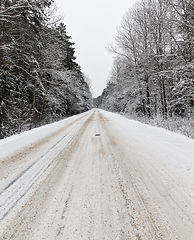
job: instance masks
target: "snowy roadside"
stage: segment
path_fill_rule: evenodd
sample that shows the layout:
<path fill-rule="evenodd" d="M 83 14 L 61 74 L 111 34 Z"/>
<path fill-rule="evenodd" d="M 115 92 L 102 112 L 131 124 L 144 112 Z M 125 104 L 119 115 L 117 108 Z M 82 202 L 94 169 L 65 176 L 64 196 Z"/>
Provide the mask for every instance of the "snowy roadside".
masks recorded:
<path fill-rule="evenodd" d="M 83 114 L 76 115 L 63 120 L 46 125 L 27 131 L 9 137 L 4 139 L 0 140 L 0 159 L 13 154 L 14 152 L 19 150 L 29 145 L 37 140 L 43 139 L 44 138 L 48 135 L 54 132 L 67 125 L 73 121 L 77 120 L 81 117 L 87 114 L 85 113 L 81 113 Z"/>
<path fill-rule="evenodd" d="M 194 139 L 194 120 L 192 119 L 188 120 L 187 118 L 169 118 L 165 119 L 161 117 L 156 117 L 158 118 L 151 119 L 144 117 L 140 117 L 128 115 L 127 114 L 123 116 L 127 117 L 126 118 L 135 120 L 140 122 L 146 124 L 157 127 L 166 129 L 170 131 L 182 134 L 186 136 Z"/>
<path fill-rule="evenodd" d="M 189 173 L 193 174 L 193 181 L 194 179 L 194 140 L 182 134 L 170 131 L 161 127 L 153 126 L 148 125 L 135 120 L 131 120 L 118 114 L 113 113 L 109 113 L 103 110 L 103 114 L 108 116 L 114 119 L 115 126 L 122 126 L 123 132 L 128 133 L 128 135 L 133 137 L 133 140 L 137 142 L 143 148 L 144 148 L 151 153 L 155 152 L 156 155 L 161 156 L 162 161 L 169 165 L 172 164 L 172 169 L 175 164 L 175 167 L 179 166 L 180 174 L 183 169 L 186 169 L 185 174 Z"/>

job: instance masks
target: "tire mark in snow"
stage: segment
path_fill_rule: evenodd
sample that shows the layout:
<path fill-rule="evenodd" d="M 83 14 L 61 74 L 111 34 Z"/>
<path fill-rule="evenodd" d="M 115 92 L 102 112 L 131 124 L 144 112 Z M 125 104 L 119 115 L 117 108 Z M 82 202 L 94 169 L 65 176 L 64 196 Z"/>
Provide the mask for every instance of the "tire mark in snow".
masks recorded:
<path fill-rule="evenodd" d="M 74 137 L 77 132 L 78 129 L 84 125 L 85 121 L 86 120 L 82 120 L 82 124 L 76 124 L 73 128 L 48 150 L 45 154 L 40 157 L 35 161 L 5 187 L 0 193 L 0 223 L 8 214 L 18 203 L 29 191 L 33 186 L 43 175 L 54 162 L 58 155 L 63 151 L 66 146 Z M 69 138 L 62 147 L 60 145 L 66 137 L 70 137 Z M 73 132 L 73 134 L 69 134 Z"/>
<path fill-rule="evenodd" d="M 126 168 L 122 166 L 121 161 L 121 159 L 125 159 L 125 156 L 123 155 L 124 149 L 120 148 L 120 144 L 116 140 L 115 136 L 119 136 L 119 132 L 116 131 L 116 129 L 110 128 L 109 120 L 100 113 L 99 116 L 101 120 L 104 124 L 104 128 L 106 129 L 106 136 L 107 140 L 110 144 L 109 148 L 109 152 L 112 153 L 113 159 L 113 166 L 116 177 L 117 176 L 119 187 L 120 187 L 123 198 L 124 199 L 128 210 L 131 209 L 128 213 L 131 220 L 132 225 L 136 232 L 136 236 L 138 240 L 139 240 L 143 239 L 139 232 L 139 225 L 135 220 L 137 214 L 136 213 L 137 209 L 136 208 L 136 203 L 133 202 L 128 195 L 127 191 L 125 191 L 122 178 L 122 174 L 123 168 L 126 172 Z M 146 218 L 149 227 L 148 230 L 149 234 L 152 239 L 159 239 L 163 236 L 159 235 L 159 230 L 152 217 L 152 214 L 147 207 L 144 200 L 143 196 L 141 195 L 139 190 L 136 184 L 132 174 L 138 175 L 133 166 L 132 164 L 130 167 L 130 171 L 127 172 L 127 176 L 129 180 L 131 186 L 136 196 L 137 203 L 141 205 L 142 208 Z"/>
<path fill-rule="evenodd" d="M 21 177 L 31 168 L 44 157 L 49 153 L 50 153 L 50 151 L 56 147 L 67 135 L 67 134 L 55 144 L 44 154 L 40 157 L 34 162 L 29 166 L 26 168 L 28 169 L 26 169 L 13 180 L 0 192 L 0 195 L 4 193 L 3 192 L 13 185 L 17 180 Z"/>
<path fill-rule="evenodd" d="M 144 154 L 138 154 L 139 146 L 134 146 L 134 150 L 131 148 L 127 155 L 121 153 L 127 152 L 123 149 L 122 139 L 122 135 L 118 132 L 117 128 L 109 128 L 109 125 L 107 123 L 107 138 L 110 138 L 110 141 L 113 146 L 117 146 L 117 152 L 115 152 L 115 160 L 116 165 L 115 169 L 118 176 L 119 183 L 124 197 L 126 197 L 126 202 L 131 209 L 136 211 L 130 211 L 135 218 L 133 220 L 134 222 L 140 230 L 141 224 L 146 230 L 146 234 L 150 234 L 147 239 L 186 239 L 185 236 L 191 236 L 184 228 L 179 220 L 179 216 L 175 213 L 171 212 L 174 207 L 174 211 L 183 209 L 178 205 L 171 205 L 164 194 L 169 194 L 166 196 L 171 196 L 171 193 L 168 193 L 165 188 L 161 190 L 162 186 L 163 187 L 161 179 L 158 179 L 156 174 L 150 176 L 146 174 L 145 170 L 150 171 L 149 174 L 157 173 L 157 169 L 151 169 L 147 167 L 148 162 L 144 161 Z M 172 184 L 174 181 L 169 174 L 168 178 Z M 140 224 L 138 218 L 146 220 Z M 176 187 L 175 186 L 173 192 L 172 190 L 172 195 L 175 194 Z M 135 201 L 130 201 L 133 199 L 132 194 L 135 196 Z M 114 135 L 117 136 L 116 141 L 114 143 Z M 130 160 L 130 151 L 132 151 L 132 157 Z M 141 237 L 144 239 L 145 235 L 141 233 Z M 129 141 L 129 145 L 133 146 L 133 143 Z M 146 151 L 145 156 L 149 156 Z M 141 178 L 146 176 L 146 181 L 144 182 L 145 178 Z M 190 222 L 191 218 L 186 221 Z M 103 121 L 104 116 L 101 116 Z M 106 117 L 104 122 L 107 122 Z M 117 140 L 120 138 L 120 142 Z M 125 184 L 127 179 L 127 185 Z M 151 191 L 153 194 L 151 197 Z M 177 232 L 179 235 L 177 238 Z M 135 151 L 135 155 L 133 155 Z"/>
<path fill-rule="evenodd" d="M 3 239 L 24 239 L 33 240 L 32 235 L 29 236 L 34 222 L 46 212 L 45 207 L 48 200 L 52 199 L 56 199 L 54 196 L 59 183 L 59 186 L 62 178 L 63 180 L 64 172 L 68 172 L 68 179 L 64 182 L 68 182 L 69 177 L 71 177 L 72 169 L 68 166 L 69 164 L 74 168 L 73 166 L 77 166 L 77 161 L 71 161 L 71 157 L 74 152 L 78 148 L 79 144 L 79 140 L 85 130 L 85 129 L 93 114 L 89 113 L 84 121 L 79 122 L 78 129 L 75 130 L 75 135 L 70 144 L 68 144 L 57 158 L 54 167 L 45 174 L 44 179 L 40 181 L 33 188 L 33 193 L 32 191 L 24 199 L 8 216 L 1 224 L 0 235 Z M 35 239 L 42 239 L 42 237 L 36 237 L 40 229 L 35 229 L 33 236 L 35 235 Z M 56 214 L 59 210 L 58 208 L 60 204 L 60 203 L 59 203 L 55 212 Z M 44 218 L 38 225 L 38 226 L 42 224 L 45 220 Z M 51 239 L 55 239 L 54 235 Z M 51 217 L 49 214 L 49 219 Z M 50 226 L 54 223 L 52 222 Z"/>
<path fill-rule="evenodd" d="M 86 227 L 85 219 L 85 214 L 88 215 L 88 221 L 89 225 L 92 225 L 94 221 L 94 211 L 89 199 L 88 195 L 90 191 L 90 181 L 92 181 L 92 174 L 88 172 L 91 161 L 88 166 L 88 162 L 84 160 L 86 160 L 88 151 L 90 156 L 91 153 L 88 148 L 91 142 L 90 133 L 88 137 L 88 132 L 92 132 L 90 131 L 95 129 L 93 129 L 93 119 L 91 118 L 87 125 L 85 130 L 79 142 L 82 151 L 80 152 L 75 151 L 76 153 L 73 158 L 76 159 L 75 165 L 71 168 L 71 172 L 64 192 L 65 194 L 63 201 L 64 205 L 60 215 L 59 226 L 57 230 L 54 238 L 55 240 L 60 239 L 75 239 L 79 236 L 83 237 L 82 232 Z M 76 218 L 74 222 L 71 226 L 70 216 L 74 216 Z M 90 228 L 88 235 L 92 234 L 92 229 Z M 88 182 L 88 175 L 85 173 L 89 173 L 90 179 Z M 94 191 L 90 194 L 94 197 Z M 88 236 L 88 239 L 95 239 L 91 238 Z M 79 198 L 80 196 L 82 196 L 80 200 Z M 84 212 L 84 215 L 80 214 Z M 80 223 L 78 219 L 81 219 Z M 76 200 L 78 196 L 78 201 Z"/>
<path fill-rule="evenodd" d="M 177 229 L 178 224 L 174 223 L 174 218 L 178 216 L 176 212 L 171 217 L 171 211 L 177 209 L 165 202 L 167 197 L 160 194 L 167 192 L 158 190 L 157 184 L 162 187 L 163 182 L 157 178 L 157 169 L 148 168 L 150 162 L 146 163 L 145 157 L 149 158 L 146 152 L 141 155 L 138 147 L 129 139 L 130 135 L 123 134 L 115 124 L 102 115 L 102 119 L 98 119 L 100 114 L 94 114 L 94 119 L 89 119 L 91 124 L 85 122 L 73 141 L 60 155 L 56 161 L 44 176 L 35 186 L 35 190 L 24 198 L 24 204 L 19 204 L 10 214 L 6 219 L 6 223 L 2 221 L 3 229 L 0 239 L 9 239 L 16 240 L 21 239 L 32 240 L 43 239 L 52 240 L 71 239 L 69 240 L 86 239 L 100 239 L 141 240 L 162 239 L 175 240 L 192 239 L 193 233 L 186 232 L 189 227 L 183 226 Z M 177 221 L 182 225 L 188 222 L 180 218 Z M 173 181 L 168 175 L 169 183 Z M 12 219 L 12 212 L 16 213 Z M 173 190 L 171 195 L 174 197 Z M 100 133 L 100 136 L 94 136 Z M 13 185 L 20 180 L 18 179 Z"/>
<path fill-rule="evenodd" d="M 72 186 L 67 199 L 65 202 L 65 206 L 62 213 L 61 219 L 64 220 L 65 219 L 65 215 L 67 211 L 70 199 L 71 199 L 72 191 L 73 193 L 74 186 Z M 64 225 L 60 227 L 57 233 L 57 237 L 61 235 L 62 237 L 63 233 L 64 229 L 65 231 L 66 224 L 64 224 Z"/>
<path fill-rule="evenodd" d="M 26 164 L 29 161 L 24 159 L 28 159 L 32 158 L 32 154 L 36 151 L 37 152 L 43 148 L 43 146 L 45 146 L 45 150 L 47 149 L 47 145 L 54 139 L 53 144 L 57 141 L 57 136 L 66 131 L 67 130 L 79 121 L 87 117 L 87 113 L 77 119 L 56 130 L 55 131 L 50 133 L 42 138 L 40 138 L 36 141 L 18 150 L 11 152 L 13 153 L 9 156 L 5 156 L 7 157 L 0 158 L 0 168 L 1 172 L 0 177 L 0 181 L 4 179 L 5 181 L 10 174 L 13 176 L 13 173 L 17 171 L 18 165 Z M 2 191 L 2 189 L 1 188 L 0 191 L 0 195 Z M 8 185 L 6 182 L 4 185 Z M 16 178 L 17 177 L 10 177 L 12 178 Z"/>

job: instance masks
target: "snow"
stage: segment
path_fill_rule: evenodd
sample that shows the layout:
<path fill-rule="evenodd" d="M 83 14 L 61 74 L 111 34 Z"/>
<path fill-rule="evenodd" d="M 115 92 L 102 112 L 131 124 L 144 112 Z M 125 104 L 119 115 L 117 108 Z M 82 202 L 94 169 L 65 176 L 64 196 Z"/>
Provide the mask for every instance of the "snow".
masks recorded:
<path fill-rule="evenodd" d="M 19 150 L 29 145 L 38 140 L 42 139 L 48 135 L 54 132 L 67 125 L 73 121 L 79 119 L 80 117 L 85 115 L 85 113 L 81 113 L 83 114 L 76 115 L 63 120 L 46 125 L 18 134 L 9 137 L 4 139 L 0 140 L 0 159 L 8 156 L 14 154 L 14 152 Z"/>
<path fill-rule="evenodd" d="M 123 133 L 128 134 L 133 137 L 134 141 L 140 145 L 142 149 L 149 149 L 150 153 L 157 154 L 158 158 L 161 154 L 163 164 L 168 164 L 172 169 L 176 169 L 177 173 L 183 175 L 192 174 L 193 178 L 194 170 L 194 140 L 187 137 L 181 134 L 171 132 L 165 129 L 151 126 L 139 122 L 134 120 L 130 120 L 118 114 L 108 112 L 101 110 L 106 117 L 111 119 L 114 122 L 115 128 L 118 126 L 123 130 Z M 5 157 L 9 155 L 13 155 L 15 151 L 17 151 L 31 144 L 39 139 L 41 139 L 67 125 L 73 121 L 78 119 L 87 113 L 82 114 L 76 115 L 67 119 L 63 120 L 24 132 L 7 138 L 0 141 L 0 159 Z M 162 157 L 165 155 L 165 158 Z"/>
<path fill-rule="evenodd" d="M 185 158 L 189 157 L 194 164 L 194 140 L 179 133 L 172 132 L 168 130 L 161 128 L 144 124 L 134 120 L 130 120 L 118 114 L 108 112 L 101 110 L 105 116 L 106 114 L 108 118 L 109 117 L 111 116 L 111 118 L 115 123 L 125 129 L 128 133 L 133 134 L 137 139 L 141 139 L 141 142 L 148 143 L 145 145 L 149 146 L 150 143 L 152 146 L 157 148 L 159 143 L 161 146 L 165 147 L 166 145 L 166 151 L 172 150 L 176 155 L 180 156 L 180 153 Z M 177 152 L 177 148 L 178 150 L 180 152 Z"/>
<path fill-rule="evenodd" d="M 1 172 L 0 177 L 0 236 L 7 240 L 11 236 L 15 239 L 81 239 L 81 235 L 86 239 L 136 239 L 140 238 L 144 240 L 155 239 L 194 239 L 193 225 L 194 217 L 194 140 L 182 135 L 160 128 L 147 125 L 106 111 L 94 109 L 88 112 L 51 124 L 16 135 L 0 141 L 0 168 Z M 42 143 L 42 147 L 34 144 L 38 142 Z M 33 146 L 28 153 L 28 145 Z M 46 143 L 43 139 L 49 139 Z M 28 154 L 24 151 L 26 147 Z M 17 160 L 14 156 L 19 156 Z"/>
<path fill-rule="evenodd" d="M 109 113 L 103 110 L 103 114 L 113 120 L 116 126 L 122 126 L 123 131 L 130 136 L 131 134 L 135 142 L 138 143 L 141 148 L 147 151 L 149 151 L 150 155 L 152 154 L 157 156 L 158 160 L 161 160 L 162 163 L 167 165 L 179 175 L 188 178 L 189 174 L 194 184 L 194 140 L 181 134 L 170 131 L 162 128 L 150 126 L 139 122 L 134 120 L 130 120 L 118 114 L 113 113 Z"/>

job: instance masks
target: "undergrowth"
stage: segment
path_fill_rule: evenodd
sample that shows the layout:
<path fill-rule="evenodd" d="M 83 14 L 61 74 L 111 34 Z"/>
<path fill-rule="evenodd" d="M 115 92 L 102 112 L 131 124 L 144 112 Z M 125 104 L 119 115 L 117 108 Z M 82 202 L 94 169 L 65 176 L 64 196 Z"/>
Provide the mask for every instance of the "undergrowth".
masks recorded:
<path fill-rule="evenodd" d="M 127 116 L 128 118 L 136 120 L 149 125 L 154 126 L 160 127 L 177 133 L 184 134 L 184 135 L 194 139 L 194 120 L 192 119 L 183 118 L 177 117 L 178 118 L 172 117 L 174 118 L 169 118 L 165 119 L 161 117 L 153 118 L 155 119 L 150 119 L 145 117 L 131 116 Z"/>

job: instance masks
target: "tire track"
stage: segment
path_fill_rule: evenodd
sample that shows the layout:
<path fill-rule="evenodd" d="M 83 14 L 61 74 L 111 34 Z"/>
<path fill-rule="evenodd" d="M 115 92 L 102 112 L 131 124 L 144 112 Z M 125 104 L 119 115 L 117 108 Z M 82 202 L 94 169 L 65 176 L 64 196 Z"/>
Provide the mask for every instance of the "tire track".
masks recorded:
<path fill-rule="evenodd" d="M 101 111 L 95 110 L 83 120 L 81 125 L 77 122 L 77 130 L 68 130 L 69 134 L 58 139 L 58 144 L 51 146 L 48 151 L 48 156 L 43 156 L 44 161 L 40 160 L 27 171 L 18 179 L 6 186 L 5 193 L 8 189 L 12 194 L 11 198 L 18 194 L 10 189 L 17 183 L 18 191 L 26 190 L 16 204 L 0 223 L 0 239 L 20 240 L 67 239 L 73 240 L 82 239 L 91 239 L 96 240 L 100 239 L 141 240 L 175 240 L 192 239 L 193 233 L 187 232 L 190 226 L 186 226 L 189 220 L 182 218 L 176 219 L 179 214 L 182 209 L 180 204 L 176 206 L 168 202 L 166 195 L 169 191 L 165 187 L 165 181 L 168 180 L 168 184 L 172 184 L 172 179 L 166 174 L 161 173 L 160 165 L 151 166 L 154 161 L 159 162 L 156 155 L 151 156 L 151 151 L 141 148 L 140 141 L 133 142 L 135 137 L 126 134 L 119 125 Z M 175 199 L 177 189 L 173 184 L 171 195 Z M 31 170 L 36 164 L 36 169 L 29 174 Z M 22 179 L 25 175 L 31 176 L 27 179 Z M 26 186 L 20 183 L 26 181 Z M 179 206 L 179 213 L 175 212 Z M 12 201 L 9 205 L 14 204 Z"/>
<path fill-rule="evenodd" d="M 70 125 L 70 129 L 67 134 L 63 136 L 60 140 L 48 149 L 47 152 L 36 160 L 28 167 L 23 171 L 4 188 L 0 193 L 0 223 L 18 203 L 28 192 L 34 185 L 39 180 L 40 180 L 47 171 L 54 163 L 58 156 L 63 152 L 67 145 L 71 143 L 77 133 L 88 120 L 89 119 L 85 118 L 81 120 L 77 120 Z"/>
<path fill-rule="evenodd" d="M 0 180 L 6 179 L 7 177 L 10 173 L 14 173 L 16 167 L 17 170 L 18 164 L 20 165 L 22 164 L 24 159 L 30 159 L 31 155 L 36 151 L 36 152 L 40 151 L 43 147 L 44 146 L 46 147 L 49 143 L 51 140 L 56 139 L 56 143 L 58 141 L 57 138 L 60 137 L 61 133 L 62 133 L 66 134 L 66 130 L 77 122 L 78 122 L 88 116 L 85 113 L 84 115 L 77 119 L 71 122 L 57 130 L 53 132 L 33 143 L 26 146 L 18 151 L 15 151 L 11 156 L 3 157 L 5 158 L 0 158 L 0 169 L 1 173 L 0 176 Z M 2 192 L 2 188 L 0 191 L 1 192 Z"/>
<path fill-rule="evenodd" d="M 37 223 L 35 229 L 33 228 L 36 221 L 41 219 L 42 215 L 45 216 L 46 211 L 45 207 L 50 207 L 47 203 L 54 200 L 55 203 L 55 195 L 59 185 L 60 186 L 64 176 L 64 172 L 68 172 L 66 180 L 68 183 L 74 169 L 75 168 L 67 168 L 69 163 L 72 167 L 76 165 L 76 162 L 70 163 L 72 162 L 71 157 L 77 147 L 79 140 L 85 131 L 88 124 L 91 120 L 93 115 L 90 114 L 80 127 L 72 140 L 55 159 L 55 164 L 51 170 L 47 174 L 43 180 L 36 184 L 35 188 L 29 195 L 27 199 L 21 204 L 17 207 L 16 212 L 12 217 L 4 221 L 4 225 L 1 224 L 2 229 L 0 229 L 0 239 L 16 239 L 14 240 L 23 239 L 29 239 L 27 240 L 36 239 L 45 239 L 40 237 L 36 237 L 37 233 L 41 235 Z M 54 212 L 58 214 L 58 210 Z M 44 217 L 42 221 L 45 221 Z"/>
<path fill-rule="evenodd" d="M 100 122 L 103 123 L 103 127 L 105 128 L 107 140 L 110 143 L 109 150 L 113 157 L 114 174 L 117 175 L 118 182 L 123 196 L 129 209 L 129 216 L 133 219 L 132 222 L 133 227 L 136 229 L 136 236 L 138 240 L 142 240 L 143 234 L 139 230 L 141 229 L 140 225 L 139 220 L 142 216 L 145 220 L 144 223 L 147 227 L 146 233 L 149 237 L 149 239 L 164 239 L 165 236 L 163 234 L 153 218 L 152 213 L 148 208 L 147 204 L 145 204 L 143 193 L 145 189 L 141 187 L 145 185 L 141 181 L 140 176 L 133 163 L 134 159 L 129 159 L 130 154 L 126 156 L 126 150 L 125 148 L 127 144 L 122 144 L 124 137 L 125 136 L 121 136 L 119 132 L 110 124 L 110 120 L 103 116 L 103 114 L 99 113 L 99 116 L 101 120 Z M 127 190 L 126 186 L 126 182 L 130 187 L 135 195 L 136 202 L 132 201 L 132 199 Z M 128 160 L 131 163 L 129 169 L 126 164 Z M 137 207 L 138 205 L 141 206 L 142 211 L 140 212 Z M 139 182 L 142 186 L 138 186 Z M 164 223 L 160 222 L 161 226 Z M 140 214 L 138 217 L 137 213 Z M 170 236 L 172 233 L 170 231 Z"/>

